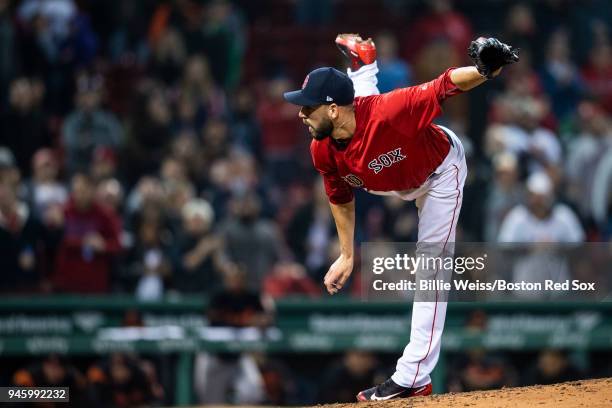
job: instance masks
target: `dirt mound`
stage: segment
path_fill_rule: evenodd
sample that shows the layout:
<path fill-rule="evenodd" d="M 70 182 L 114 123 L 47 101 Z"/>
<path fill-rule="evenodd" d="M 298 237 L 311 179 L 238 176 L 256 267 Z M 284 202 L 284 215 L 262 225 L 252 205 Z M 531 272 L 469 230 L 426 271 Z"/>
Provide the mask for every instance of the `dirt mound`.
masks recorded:
<path fill-rule="evenodd" d="M 334 404 L 321 406 L 327 408 L 430 408 L 453 407 L 486 408 L 513 408 L 517 407 L 560 408 L 588 407 L 589 408 L 612 407 L 612 378 L 577 381 L 545 386 L 535 386 L 515 388 L 507 388 L 499 390 L 444 394 L 385 402 L 375 402 L 347 404 Z"/>

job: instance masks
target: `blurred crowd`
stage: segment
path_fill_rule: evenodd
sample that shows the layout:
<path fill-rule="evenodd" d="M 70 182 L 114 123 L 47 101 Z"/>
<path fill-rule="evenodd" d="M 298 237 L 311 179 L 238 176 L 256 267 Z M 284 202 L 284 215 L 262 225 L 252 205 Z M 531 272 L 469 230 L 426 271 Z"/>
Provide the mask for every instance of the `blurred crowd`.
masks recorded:
<path fill-rule="evenodd" d="M 291 70 L 301 46 L 286 48 L 258 44 L 272 15 L 231 0 L 121 1 L 26 0 L 15 2 L 0 0 L 0 235 L 1 290 L 5 292 L 133 293 L 144 299 L 156 299 L 169 292 L 211 294 L 223 286 L 223 275 L 236 267 L 245 273 L 248 287 L 277 297 L 289 294 L 320 295 L 320 279 L 337 253 L 337 243 L 323 188 L 310 163 L 307 136 L 296 116 L 296 108 L 282 102 L 282 94 L 308 70 Z M 496 35 L 521 49 L 521 62 L 506 69 L 503 76 L 467 96 L 452 98 L 439 121 L 458 131 L 467 147 L 470 172 L 458 235 L 462 240 L 496 242 L 574 242 L 610 240 L 612 232 L 612 58 L 607 7 L 594 0 L 574 12 L 569 1 L 505 4 L 504 23 L 496 27 L 447 0 L 434 0 L 407 5 L 397 16 L 411 20 L 410 29 L 373 32 L 378 47 L 381 91 L 426 81 L 448 66 L 466 65 L 465 47 L 475 35 Z M 416 208 L 396 199 L 359 194 L 357 237 L 363 241 L 410 241 L 416 238 Z M 341 13 L 343 4 L 270 1 L 268 7 L 288 7 L 302 26 L 274 30 L 340 30 L 327 24 L 328 13 L 303 14 L 309 8 Z M 323 60 L 333 48 L 331 33 L 309 63 L 338 65 L 340 60 Z M 379 7 L 384 12 L 403 6 L 390 2 Z M 272 59 L 276 68 L 265 71 Z"/>
<path fill-rule="evenodd" d="M 74 365 L 68 358 L 54 354 L 43 357 L 15 371 L 10 382 L 12 386 L 27 387 L 68 387 L 70 394 L 70 402 L 73 406 L 112 407 L 159 406 L 164 400 L 164 390 L 158 379 L 156 369 L 152 362 L 134 355 L 115 353 L 93 362 L 83 369 Z M 53 403 L 44 403 L 43 406 L 54 406 Z"/>
<path fill-rule="evenodd" d="M 393 367 L 394 355 L 358 350 L 350 350 L 344 353 L 292 357 L 290 366 L 285 359 L 260 353 L 247 354 L 240 356 L 220 355 L 216 359 L 234 360 L 236 366 L 231 370 L 220 370 L 201 384 L 196 382 L 195 400 L 202 404 L 221 404 L 290 406 L 323 403 L 354 402 L 355 395 L 363 389 L 382 381 L 390 375 L 389 369 Z M 76 406 L 107 407 L 162 406 L 174 402 L 172 378 L 162 379 L 159 374 L 168 363 L 128 353 L 114 353 L 102 358 L 73 359 L 53 354 L 42 357 L 21 366 L 12 372 L 8 385 L 27 387 L 70 387 L 70 402 Z M 479 349 L 473 349 L 461 354 L 451 354 L 446 366 L 445 389 L 451 392 L 461 392 L 538 384 L 546 385 L 610 375 L 610 368 L 598 363 L 609 358 L 609 354 L 580 354 L 552 348 L 534 352 L 489 352 Z M 222 388 L 208 387 L 207 381 L 213 381 Z M 205 377 L 197 377 L 196 381 L 202 381 Z M 228 377 L 233 381 L 224 381 Z"/>
<path fill-rule="evenodd" d="M 223 286 L 223 275 L 236 268 L 243 271 L 249 288 L 277 297 L 291 294 L 320 295 L 320 279 L 337 253 L 337 243 L 323 188 L 310 163 L 307 136 L 296 116 L 296 108 L 282 102 L 282 95 L 309 67 L 291 68 L 302 45 L 279 49 L 258 44 L 258 34 L 273 16 L 229 0 L 123 1 L 26 0 L 15 2 L 0 0 L 0 237 L 1 289 L 5 292 L 133 293 L 144 299 L 156 299 L 169 292 L 212 294 Z M 459 235 L 461 240 L 496 242 L 564 242 L 607 241 L 612 235 L 612 59 L 609 13 L 603 2 L 594 0 L 574 11 L 569 1 L 505 4 L 503 24 L 495 27 L 448 0 L 434 0 L 405 5 L 399 16 L 413 21 L 406 29 L 372 32 L 378 46 L 381 92 L 429 80 L 448 66 L 466 65 L 465 47 L 475 35 L 496 35 L 521 49 L 521 62 L 506 69 L 501 77 L 476 92 L 450 100 L 440 121 L 458 132 L 467 146 L 470 174 L 466 186 Z M 416 238 L 416 208 L 397 199 L 374 197 L 359 193 L 357 236 L 362 241 L 410 241 Z M 342 13 L 345 5 L 324 1 L 311 3 L 270 1 L 268 7 L 288 7 L 301 26 L 274 30 L 336 30 L 326 22 L 329 13 Z M 328 51 L 309 60 L 310 65 L 339 64 L 339 59 L 325 61 Z M 390 1 L 379 8 L 384 12 L 403 6 Z M 334 50 L 332 35 L 317 47 Z M 265 71 L 272 59 L 276 68 Z M 303 13 L 316 8 L 322 13 Z"/>
<path fill-rule="evenodd" d="M 339 250 L 323 185 L 310 164 L 309 136 L 297 118 L 297 109 L 283 102 L 281 93 L 300 84 L 308 69 L 325 64 L 340 67 L 343 63 L 332 41 L 338 32 L 359 30 L 376 40 L 381 92 L 428 81 L 448 67 L 467 65 L 466 48 L 474 37 L 494 35 L 520 49 L 521 61 L 506 69 L 500 77 L 466 95 L 449 100 L 439 121 L 459 133 L 467 150 L 469 173 L 457 239 L 475 242 L 595 242 L 612 240 L 612 10 L 606 0 L 570 0 L 463 2 L 440 0 L 371 2 L 332 0 L 134 0 L 0 0 L 0 292 L 5 293 L 129 293 L 147 301 L 171 294 L 206 294 L 222 308 L 236 305 L 261 325 L 260 293 L 275 298 L 291 295 L 322 296 L 321 280 Z M 53 356 L 15 374 L 16 381 L 39 384 L 39 378 L 65 376 L 87 395 L 103 391 L 116 376 L 139 384 L 138 398 L 164 399 L 148 364 L 115 355 L 77 375 L 65 367 L 61 358 Z M 362 241 L 415 241 L 418 221 L 415 207 L 400 200 L 357 192 L 357 240 Z M 456 362 L 464 374 L 448 381 L 454 391 L 516 383 L 511 370 L 499 369 L 500 360 L 475 352 Z M 248 359 L 201 354 L 195 364 L 203 372 L 214 367 L 215 373 L 263 373 L 273 395 L 286 395 L 277 386 L 286 375 L 282 364 L 259 356 Z M 371 354 L 349 352 L 329 374 L 329 401 L 338 401 L 342 386 L 371 385 L 375 364 Z M 538 358 L 550 361 L 570 378 L 565 356 L 551 350 Z M 538 372 L 535 367 L 534 379 L 559 374 Z M 359 280 L 354 278 L 351 293 L 359 293 Z M 133 398 L 125 389 L 117 398 Z M 345 391 L 351 401 L 356 390 Z"/>

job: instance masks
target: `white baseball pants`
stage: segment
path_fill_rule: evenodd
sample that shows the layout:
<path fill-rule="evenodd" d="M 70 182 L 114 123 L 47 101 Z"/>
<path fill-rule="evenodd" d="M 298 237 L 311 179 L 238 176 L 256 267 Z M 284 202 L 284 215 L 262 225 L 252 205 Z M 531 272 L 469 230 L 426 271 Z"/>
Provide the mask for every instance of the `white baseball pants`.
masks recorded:
<path fill-rule="evenodd" d="M 406 200 L 415 200 L 419 215 L 417 251 L 431 251 L 431 248 L 437 248 L 446 254 L 453 255 L 457 223 L 462 203 L 464 185 L 467 174 L 467 168 L 463 146 L 457 136 L 450 130 L 440 126 L 450 137 L 452 141 L 451 149 L 442 164 L 436 169 L 435 174 L 418 189 L 409 193 L 389 192 Z M 447 308 L 446 294 L 436 292 L 431 301 L 413 301 L 410 339 L 397 363 L 395 372 L 392 377 L 393 381 L 401 386 L 413 388 L 431 383 L 430 374 L 436 366 L 440 352 L 441 340 Z M 356 73 L 348 69 L 348 74 L 353 82 L 356 96 L 365 96 L 379 94 L 376 76 L 378 70 L 376 62 L 360 68 Z M 427 277 L 436 277 L 439 271 L 424 271 Z"/>

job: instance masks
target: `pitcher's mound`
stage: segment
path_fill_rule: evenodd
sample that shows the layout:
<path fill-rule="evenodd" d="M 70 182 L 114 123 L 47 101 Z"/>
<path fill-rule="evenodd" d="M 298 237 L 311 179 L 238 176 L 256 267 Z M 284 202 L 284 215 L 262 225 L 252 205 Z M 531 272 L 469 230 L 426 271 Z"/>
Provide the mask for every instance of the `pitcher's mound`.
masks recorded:
<path fill-rule="evenodd" d="M 382 402 L 374 402 L 347 404 L 340 404 L 324 405 L 325 408 L 425 408 L 459 407 L 480 408 L 508 408 L 525 407 L 548 408 L 571 408 L 580 407 L 597 408 L 612 407 L 612 378 L 577 381 L 545 386 L 533 386 L 487 391 L 480 391 L 461 393 L 453 393 Z"/>

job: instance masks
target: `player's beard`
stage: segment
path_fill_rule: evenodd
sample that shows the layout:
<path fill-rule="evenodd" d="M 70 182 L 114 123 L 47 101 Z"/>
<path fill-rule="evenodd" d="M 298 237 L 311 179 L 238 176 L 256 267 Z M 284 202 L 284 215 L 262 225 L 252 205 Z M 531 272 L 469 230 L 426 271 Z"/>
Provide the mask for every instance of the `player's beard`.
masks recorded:
<path fill-rule="evenodd" d="M 334 127 L 332 122 L 328 118 L 324 118 L 322 122 L 317 128 L 313 127 L 314 133 L 311 134 L 314 139 L 317 140 L 322 140 L 326 138 L 332 134 Z"/>

